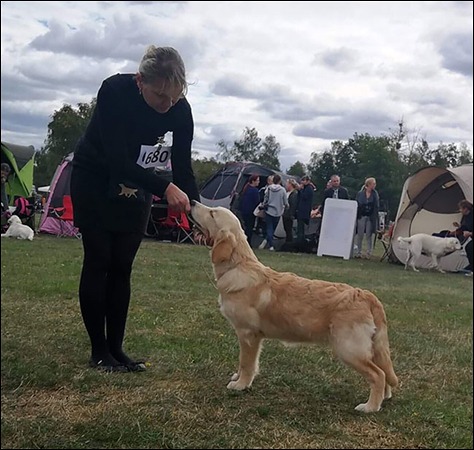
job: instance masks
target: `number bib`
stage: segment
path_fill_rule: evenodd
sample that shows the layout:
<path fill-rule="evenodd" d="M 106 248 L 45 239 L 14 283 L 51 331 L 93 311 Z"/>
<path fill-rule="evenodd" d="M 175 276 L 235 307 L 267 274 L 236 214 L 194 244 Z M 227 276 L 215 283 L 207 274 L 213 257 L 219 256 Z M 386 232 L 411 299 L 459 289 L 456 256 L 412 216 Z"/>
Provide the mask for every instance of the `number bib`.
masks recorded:
<path fill-rule="evenodd" d="M 140 166 L 144 168 L 158 168 L 165 169 L 170 159 L 172 147 L 164 145 L 160 143 L 154 146 L 146 145 L 142 145 L 140 151 L 138 158 L 136 163 Z"/>

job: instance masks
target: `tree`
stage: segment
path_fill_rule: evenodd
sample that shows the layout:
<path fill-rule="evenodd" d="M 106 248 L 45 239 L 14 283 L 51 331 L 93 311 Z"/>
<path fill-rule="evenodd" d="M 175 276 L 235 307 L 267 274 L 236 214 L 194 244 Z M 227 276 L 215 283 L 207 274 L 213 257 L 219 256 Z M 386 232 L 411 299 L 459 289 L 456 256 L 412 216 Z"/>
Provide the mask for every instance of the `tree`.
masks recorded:
<path fill-rule="evenodd" d="M 269 168 L 280 171 L 280 166 L 279 155 L 281 148 L 280 144 L 276 140 L 275 136 L 271 135 L 266 136 L 260 149 L 256 160 L 258 163 Z"/>
<path fill-rule="evenodd" d="M 272 134 L 265 137 L 264 142 L 258 135 L 258 131 L 254 128 L 246 127 L 240 140 L 235 140 L 231 148 L 225 141 L 221 140 L 216 144 L 219 149 L 218 158 L 225 162 L 232 161 L 249 161 L 258 163 L 274 169 L 275 170 L 280 170 L 280 166 L 279 155 L 281 147 Z"/>
<path fill-rule="evenodd" d="M 205 182 L 216 172 L 223 167 L 223 163 L 219 162 L 214 158 L 203 158 L 201 159 L 193 158 L 192 165 L 198 187 L 202 187 Z"/>
<path fill-rule="evenodd" d="M 306 165 L 299 161 L 297 161 L 287 170 L 286 174 L 291 175 L 299 177 L 306 175 Z"/>
<path fill-rule="evenodd" d="M 233 146 L 229 148 L 225 142 L 221 140 L 217 144 L 221 151 L 217 156 L 225 162 L 230 161 L 256 161 L 261 147 L 261 140 L 256 129 L 252 128 L 246 127 L 240 140 L 234 142 Z"/>
<path fill-rule="evenodd" d="M 61 108 L 53 113 L 51 122 L 48 125 L 48 131 L 44 146 L 40 151 L 36 158 L 35 179 L 35 185 L 40 185 L 49 184 L 56 168 L 63 158 L 73 151 L 79 139 L 85 131 L 91 117 L 97 100 L 93 99 L 90 103 L 78 103 L 76 109 L 68 104 L 64 104 Z"/>

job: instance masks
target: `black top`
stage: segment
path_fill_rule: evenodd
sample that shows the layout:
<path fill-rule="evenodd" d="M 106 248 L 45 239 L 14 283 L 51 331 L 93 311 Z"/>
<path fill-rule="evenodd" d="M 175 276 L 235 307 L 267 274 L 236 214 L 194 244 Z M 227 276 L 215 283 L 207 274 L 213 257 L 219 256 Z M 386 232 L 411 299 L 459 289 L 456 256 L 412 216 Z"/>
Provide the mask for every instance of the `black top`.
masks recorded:
<path fill-rule="evenodd" d="M 335 190 L 334 188 L 329 188 L 324 191 L 324 195 L 322 203 L 320 209 L 320 213 L 323 214 L 323 212 L 325 204 L 327 198 L 334 198 Z M 347 190 L 344 186 L 339 186 L 337 194 L 337 198 L 340 199 L 349 199 L 349 195 Z"/>
<path fill-rule="evenodd" d="M 473 231 L 473 211 L 471 210 L 468 215 L 463 215 L 459 229 L 459 231 L 468 231 L 472 233 Z"/>
<path fill-rule="evenodd" d="M 313 187 L 309 184 L 305 185 L 298 193 L 298 201 L 296 214 L 296 218 L 302 220 L 309 220 L 312 208 L 313 196 L 314 192 Z"/>
<path fill-rule="evenodd" d="M 199 200 L 199 194 L 191 164 L 191 147 L 194 126 L 191 108 L 186 99 L 182 99 L 166 113 L 162 114 L 155 111 L 148 105 L 140 94 L 133 74 L 117 74 L 105 80 L 98 93 L 96 106 L 89 124 L 75 151 L 71 181 L 71 191 L 74 207 L 74 223 L 80 228 L 101 228 L 114 231 L 144 231 L 147 225 L 151 204 L 151 193 L 162 198 L 170 181 L 151 169 L 146 169 L 138 165 L 137 161 L 142 145 L 154 146 L 159 138 L 169 132 L 173 132 L 173 139 L 171 160 L 174 183 L 192 199 Z"/>

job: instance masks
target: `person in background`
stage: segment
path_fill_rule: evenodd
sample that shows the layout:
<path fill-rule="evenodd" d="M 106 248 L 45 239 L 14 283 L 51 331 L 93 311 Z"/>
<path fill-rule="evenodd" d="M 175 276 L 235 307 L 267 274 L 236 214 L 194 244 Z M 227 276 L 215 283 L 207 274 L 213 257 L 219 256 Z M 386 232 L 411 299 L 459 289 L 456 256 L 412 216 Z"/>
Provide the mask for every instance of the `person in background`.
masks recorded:
<path fill-rule="evenodd" d="M 266 181 L 266 185 L 261 188 L 260 187 L 259 194 L 260 202 L 263 206 L 264 198 L 269 186 L 272 185 L 273 181 L 273 175 L 271 175 L 267 177 Z M 258 234 L 262 236 L 266 236 L 266 223 L 264 218 L 258 217 L 257 218 L 257 222 L 256 229 Z M 264 239 L 259 247 L 260 249 L 260 247 L 264 248 L 266 244 L 266 239 Z"/>
<path fill-rule="evenodd" d="M 259 247 L 261 249 L 265 248 L 266 244 L 270 251 L 274 251 L 273 240 L 273 236 L 280 219 L 283 214 L 286 207 L 288 207 L 288 201 L 285 188 L 281 184 L 281 176 L 277 174 L 273 176 L 273 184 L 269 185 L 264 198 L 263 207 L 266 213 L 265 217 L 267 232 L 266 238 Z"/>
<path fill-rule="evenodd" d="M 191 148 L 194 126 L 191 108 L 185 97 L 188 87 L 183 59 L 174 48 L 150 46 L 142 58 L 137 73 L 117 74 L 104 80 L 98 92 L 96 106 L 85 133 L 76 146 L 71 177 L 71 193 L 74 210 L 74 222 L 81 232 L 84 256 L 79 288 L 79 298 L 82 316 L 91 343 L 90 367 L 108 372 L 135 372 L 147 369 L 144 361 L 129 357 L 122 348 L 131 293 L 131 278 L 132 266 L 149 220 L 153 194 L 161 198 L 165 196 L 170 210 L 182 212 L 190 212 L 190 200 L 200 200 L 191 162 Z M 157 170 L 168 165 L 171 160 L 173 183 L 164 178 Z M 167 132 L 173 132 L 172 144 L 166 141 Z"/>
<path fill-rule="evenodd" d="M 6 163 L 1 163 L 1 203 L 2 213 L 8 211 L 9 201 L 8 196 L 6 190 L 6 186 L 11 170 L 10 166 Z"/>
<path fill-rule="evenodd" d="M 305 228 L 309 223 L 313 200 L 314 188 L 308 175 L 301 178 L 301 183 L 299 188 L 297 210 L 296 214 L 297 222 L 297 240 L 300 244 L 304 241 L 305 235 Z"/>
<path fill-rule="evenodd" d="M 260 183 L 260 177 L 257 175 L 251 175 L 248 180 L 242 191 L 240 201 L 240 211 L 244 226 L 244 230 L 250 247 L 256 218 L 254 214 L 255 208 L 259 205 L 260 201 L 259 192 L 258 187 Z"/>
<path fill-rule="evenodd" d="M 364 257 L 369 258 L 371 257 L 373 248 L 373 237 L 378 228 L 379 206 L 380 202 L 378 193 L 375 189 L 376 185 L 376 180 L 372 177 L 366 179 L 364 185 L 357 195 L 356 198 L 358 204 L 357 217 L 357 226 L 356 230 L 357 236 L 357 249 L 355 255 L 356 258 Z M 364 256 L 362 253 L 362 248 L 364 233 L 367 240 L 367 250 Z"/>
<path fill-rule="evenodd" d="M 297 207 L 298 203 L 298 188 L 299 186 L 295 179 L 288 179 L 286 185 L 287 194 L 288 202 L 288 207 L 286 207 L 282 217 L 286 236 L 286 242 L 293 242 L 293 223 L 296 216 Z"/>
<path fill-rule="evenodd" d="M 349 199 L 349 195 L 347 189 L 340 184 L 341 182 L 339 175 L 332 175 L 327 184 L 331 186 L 324 191 L 323 200 L 320 209 L 321 216 L 324 212 L 325 203 L 327 198 L 342 199 Z"/>
<path fill-rule="evenodd" d="M 473 241 L 472 237 L 473 231 L 473 205 L 467 200 L 462 200 L 458 205 L 460 211 L 462 215 L 461 223 L 452 223 L 457 229 L 450 235 L 457 237 L 463 245 L 469 238 L 471 238 L 464 247 L 469 263 L 469 265 L 464 269 L 467 270 L 466 276 L 473 276 Z"/>

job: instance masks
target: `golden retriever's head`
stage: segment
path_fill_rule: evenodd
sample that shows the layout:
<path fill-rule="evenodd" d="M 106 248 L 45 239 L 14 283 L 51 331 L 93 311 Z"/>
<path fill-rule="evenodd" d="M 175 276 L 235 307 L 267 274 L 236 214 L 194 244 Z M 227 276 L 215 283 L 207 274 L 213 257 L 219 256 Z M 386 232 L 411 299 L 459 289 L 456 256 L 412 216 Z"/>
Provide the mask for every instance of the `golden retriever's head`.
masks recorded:
<path fill-rule="evenodd" d="M 239 219 L 228 209 L 221 207 L 210 208 L 195 201 L 191 201 L 191 215 L 193 220 L 199 229 L 213 242 L 212 255 L 212 262 L 215 264 L 228 261 L 230 258 L 239 241 L 239 246 L 246 246 L 246 239 Z"/>
<path fill-rule="evenodd" d="M 22 223 L 20 218 L 16 215 L 13 215 L 8 219 L 7 223 L 11 225 L 14 224 L 20 224 Z"/>

